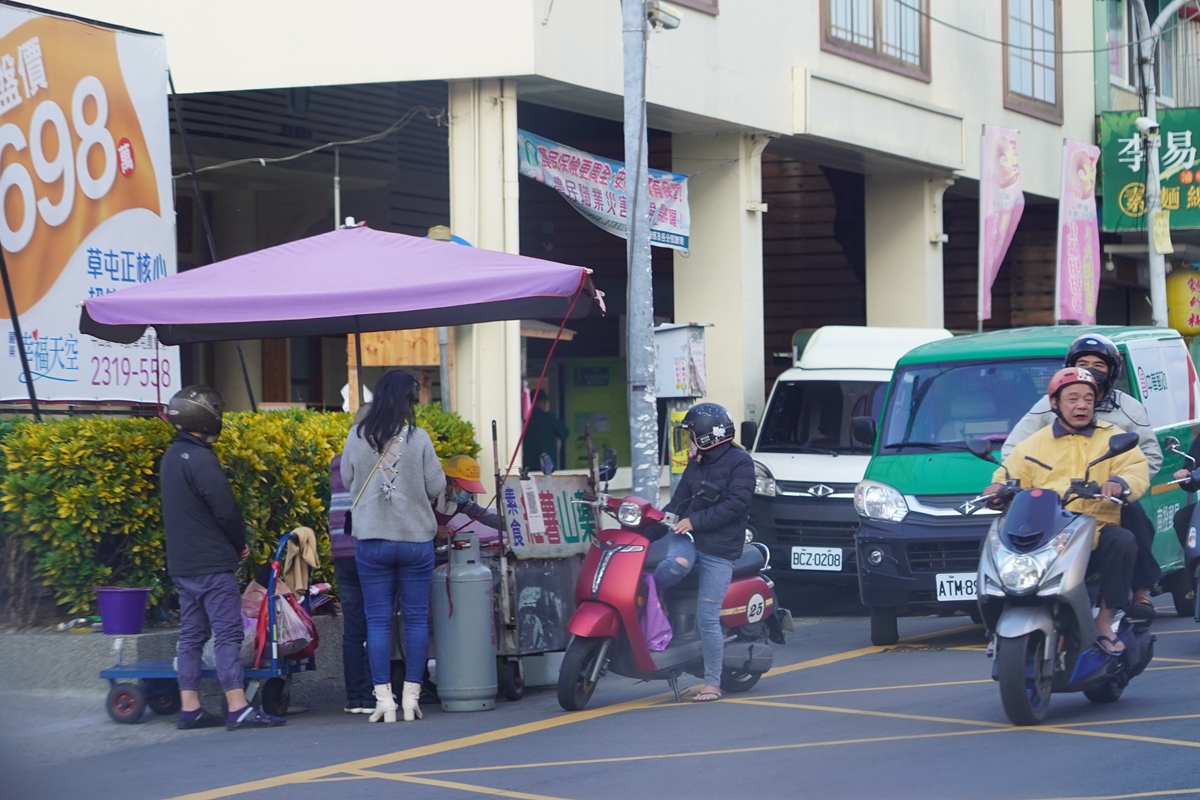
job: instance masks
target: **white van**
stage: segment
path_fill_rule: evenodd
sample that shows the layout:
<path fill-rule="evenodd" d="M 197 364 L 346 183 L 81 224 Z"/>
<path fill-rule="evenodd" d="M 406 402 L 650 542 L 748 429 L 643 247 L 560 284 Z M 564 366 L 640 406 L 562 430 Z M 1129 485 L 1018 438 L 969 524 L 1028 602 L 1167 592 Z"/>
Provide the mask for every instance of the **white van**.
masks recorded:
<path fill-rule="evenodd" d="M 749 522 L 755 539 L 771 548 L 774 580 L 840 580 L 857 583 L 855 536 L 860 521 L 852 503 L 855 485 L 862 479 L 871 458 L 871 447 L 853 440 L 850 420 L 861 415 L 879 419 L 895 362 L 913 347 L 952 336 L 946 329 L 828 326 L 815 330 L 804 344 L 804 332 L 798 333 L 793 351 L 793 367 L 781 374 L 775 383 L 751 452 L 756 464 L 756 484 Z"/>

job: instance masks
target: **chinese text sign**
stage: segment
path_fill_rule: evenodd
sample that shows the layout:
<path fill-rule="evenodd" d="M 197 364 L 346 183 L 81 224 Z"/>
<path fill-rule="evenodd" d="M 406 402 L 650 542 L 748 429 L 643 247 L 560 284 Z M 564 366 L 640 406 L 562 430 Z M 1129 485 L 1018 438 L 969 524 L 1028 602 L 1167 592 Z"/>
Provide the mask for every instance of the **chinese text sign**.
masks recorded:
<path fill-rule="evenodd" d="M 1144 139 L 1134 126 L 1139 112 L 1103 112 L 1100 122 L 1102 189 L 1102 224 L 1105 231 L 1145 230 L 1148 226 L 1146 193 L 1146 173 L 1148 158 Z M 1200 109 L 1194 108 L 1159 109 L 1161 143 L 1159 152 L 1160 196 L 1162 210 L 1170 212 L 1170 227 L 1174 229 L 1200 228 L 1200 168 L 1197 164 L 1197 147 L 1200 143 Z"/>
<path fill-rule="evenodd" d="M 523 131 L 519 131 L 519 173 L 556 190 L 580 213 L 595 225 L 622 238 L 628 237 L 628 217 L 633 204 L 626 194 L 626 176 L 624 163 L 579 151 Z M 687 176 L 651 169 L 647 172 L 652 244 L 683 251 L 688 250 L 690 225 Z"/>
<path fill-rule="evenodd" d="M 178 348 L 160 348 L 152 333 L 132 345 L 115 345 L 78 333 L 78 302 L 176 273 L 176 257 L 167 100 L 166 47 L 161 37 L 114 31 L 13 7 L 0 6 L 0 229 L 0 241 L 11 276 L 26 351 L 38 398 L 50 400 L 105 400 L 151 402 L 179 388 Z M 28 397 L 12 323 L 7 324 L 7 351 L 0 358 L 0 400 L 19 400 Z"/>

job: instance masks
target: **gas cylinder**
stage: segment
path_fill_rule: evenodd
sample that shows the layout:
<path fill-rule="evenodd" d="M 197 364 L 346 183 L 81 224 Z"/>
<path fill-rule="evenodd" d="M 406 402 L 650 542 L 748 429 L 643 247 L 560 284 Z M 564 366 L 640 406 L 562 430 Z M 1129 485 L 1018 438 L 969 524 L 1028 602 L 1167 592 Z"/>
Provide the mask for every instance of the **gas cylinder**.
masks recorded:
<path fill-rule="evenodd" d="M 436 680 L 442 708 L 446 712 L 490 710 L 494 708 L 497 690 L 496 643 L 493 609 L 493 580 L 491 570 L 482 562 L 477 534 L 460 533 L 454 536 L 449 548 L 449 562 L 438 566 L 434 571 L 431 594 L 436 658 Z"/>

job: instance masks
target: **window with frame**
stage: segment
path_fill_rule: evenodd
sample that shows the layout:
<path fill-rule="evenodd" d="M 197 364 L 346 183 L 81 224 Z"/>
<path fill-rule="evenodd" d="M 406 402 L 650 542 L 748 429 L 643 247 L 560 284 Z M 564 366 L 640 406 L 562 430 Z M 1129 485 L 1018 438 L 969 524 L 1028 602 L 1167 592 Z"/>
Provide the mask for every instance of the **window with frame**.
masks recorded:
<path fill-rule="evenodd" d="M 1061 76 L 1061 5 L 1059 0 L 1005 0 L 1005 107 L 1058 124 L 1062 123 Z"/>
<path fill-rule="evenodd" d="M 822 0 L 823 24 L 823 49 L 901 73 L 925 81 L 929 81 L 928 31 L 927 0 Z"/>

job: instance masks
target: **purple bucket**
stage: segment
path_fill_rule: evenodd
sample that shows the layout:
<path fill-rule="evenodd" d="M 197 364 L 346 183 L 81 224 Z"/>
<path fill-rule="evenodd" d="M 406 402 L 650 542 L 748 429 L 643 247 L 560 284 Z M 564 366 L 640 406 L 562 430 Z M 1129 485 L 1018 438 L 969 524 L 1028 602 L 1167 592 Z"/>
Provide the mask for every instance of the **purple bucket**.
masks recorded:
<path fill-rule="evenodd" d="M 95 587 L 103 633 L 113 635 L 131 635 L 141 633 L 150 589 L 145 588 Z"/>

